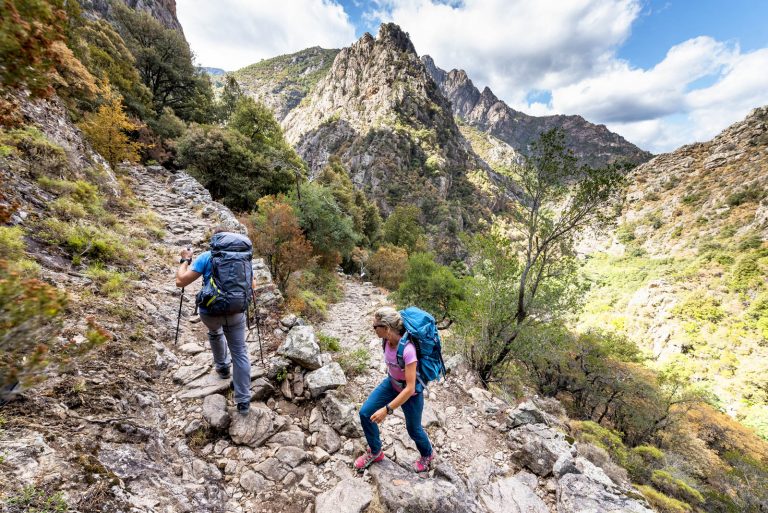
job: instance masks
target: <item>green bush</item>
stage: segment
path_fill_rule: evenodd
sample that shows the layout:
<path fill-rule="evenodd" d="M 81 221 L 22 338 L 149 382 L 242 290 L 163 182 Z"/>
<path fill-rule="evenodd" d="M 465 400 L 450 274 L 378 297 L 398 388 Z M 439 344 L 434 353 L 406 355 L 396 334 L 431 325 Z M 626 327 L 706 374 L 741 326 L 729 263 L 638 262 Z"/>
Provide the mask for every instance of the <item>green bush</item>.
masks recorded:
<path fill-rule="evenodd" d="M 118 298 L 123 297 L 129 284 L 129 280 L 133 279 L 135 276 L 125 273 L 105 269 L 102 265 L 97 263 L 89 267 L 86 271 L 86 276 L 93 280 L 101 293 L 113 298 Z"/>
<path fill-rule="evenodd" d="M 24 241 L 24 231 L 19 227 L 8 227 L 2 226 L 0 229 L 0 260 L 16 260 L 24 256 L 26 245 Z"/>
<path fill-rule="evenodd" d="M 94 216 L 104 216 L 104 210 L 103 208 L 104 200 L 97 185 L 84 180 L 69 181 L 47 177 L 39 177 L 38 184 L 42 187 L 61 196 L 58 200 L 62 200 L 62 202 L 51 206 L 55 213 L 57 208 L 61 211 L 72 213 L 72 218 L 86 217 L 83 215 L 76 215 L 83 211 Z"/>
<path fill-rule="evenodd" d="M 130 259 L 130 254 L 125 246 L 114 233 L 106 229 L 96 226 L 79 222 L 65 222 L 55 218 L 51 218 L 43 221 L 40 226 L 40 236 L 49 243 L 59 245 L 71 255 L 74 263 L 78 264 L 83 257 L 106 263 L 124 263 Z"/>
<path fill-rule="evenodd" d="M 370 358 L 370 354 L 367 348 L 361 347 L 351 351 L 345 350 L 336 356 L 336 360 L 340 365 L 348 378 L 362 374 L 368 369 Z"/>
<path fill-rule="evenodd" d="M 417 305 L 433 315 L 439 321 L 454 318 L 458 311 L 465 296 L 465 290 L 463 284 L 451 271 L 448 267 L 438 264 L 433 254 L 429 253 L 413 253 L 409 258 L 404 278 L 397 291 L 396 296 L 399 306 L 404 307 L 411 305 Z"/>
<path fill-rule="evenodd" d="M 748 202 L 759 202 L 765 195 L 765 191 L 757 186 L 749 186 L 729 195 L 726 199 L 727 204 L 732 207 L 736 207 Z"/>
<path fill-rule="evenodd" d="M 627 244 L 635 240 L 636 238 L 634 231 L 635 231 L 635 225 L 631 223 L 624 223 L 619 226 L 616 231 L 616 235 L 619 242 L 623 244 Z"/>
<path fill-rule="evenodd" d="M 764 275 L 758 263 L 758 255 L 754 254 L 748 254 L 739 258 L 733 270 L 730 285 L 731 290 L 738 292 L 746 292 L 761 287 L 764 279 Z"/>
<path fill-rule="evenodd" d="M 18 493 L 7 498 L 3 510 L 8 513 L 45 513 L 68 512 L 69 508 L 61 492 L 52 493 L 44 489 L 29 485 L 25 487 Z"/>
<path fill-rule="evenodd" d="M 679 316 L 684 319 L 688 319 L 698 321 L 705 321 L 713 323 L 717 323 L 725 317 L 725 313 L 720 307 L 720 302 L 711 297 L 701 294 L 694 294 L 687 297 L 683 302 L 678 304 L 672 309 L 672 313 Z"/>
<path fill-rule="evenodd" d="M 688 504 L 668 496 L 656 490 L 649 486 L 642 485 L 637 487 L 638 489 L 654 508 L 656 510 L 662 513 L 691 513 L 694 509 Z"/>
<path fill-rule="evenodd" d="M 628 452 L 623 442 L 621 433 L 612 430 L 592 421 L 573 421 L 571 425 L 575 438 L 578 440 L 590 443 L 607 451 L 613 460 L 621 466 L 626 466 L 628 461 Z"/>
<path fill-rule="evenodd" d="M 676 478 L 669 473 L 663 470 L 653 470 L 651 477 L 651 481 L 655 487 L 665 493 L 688 503 L 703 504 L 704 498 L 700 492 L 681 480 Z"/>
<path fill-rule="evenodd" d="M 34 127 L 27 127 L 6 131 L 0 130 L 0 145 L 12 148 L 11 153 L 28 161 L 30 165 L 25 167 L 33 178 L 44 176 L 60 176 L 68 174 L 68 162 L 66 153 L 62 147 L 52 142 L 38 129 Z"/>
<path fill-rule="evenodd" d="M 338 338 L 319 333 L 318 336 L 318 343 L 320 347 L 321 351 L 326 352 L 330 351 L 334 352 L 338 352 L 341 348 L 340 342 Z"/>
<path fill-rule="evenodd" d="M 633 482 L 638 483 L 646 483 L 650 482 L 653 471 L 660 469 L 664 466 L 665 456 L 661 450 L 653 446 L 647 445 L 640 445 L 629 450 L 629 456 L 626 467 Z"/>
<path fill-rule="evenodd" d="M 47 365 L 49 356 L 49 345 L 53 342 L 61 327 L 61 314 L 68 303 L 66 294 L 53 287 L 38 280 L 25 277 L 10 269 L 5 261 L 0 260 L 0 385 L 19 380 L 31 380 Z M 55 351 L 51 356 L 58 359 L 62 354 Z"/>

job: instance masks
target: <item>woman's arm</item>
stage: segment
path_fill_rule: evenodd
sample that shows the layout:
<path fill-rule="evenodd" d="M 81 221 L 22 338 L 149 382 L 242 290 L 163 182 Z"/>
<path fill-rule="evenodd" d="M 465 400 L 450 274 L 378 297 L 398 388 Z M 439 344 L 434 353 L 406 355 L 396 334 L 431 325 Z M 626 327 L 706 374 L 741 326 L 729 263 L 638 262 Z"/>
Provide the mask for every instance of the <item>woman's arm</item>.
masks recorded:
<path fill-rule="evenodd" d="M 414 362 L 407 364 L 405 368 L 406 387 L 389 403 L 390 408 L 394 410 L 409 400 L 416 388 L 417 362 Z M 372 422 L 381 423 L 387 415 L 387 410 L 385 406 L 375 412 L 371 417 Z"/>
<path fill-rule="evenodd" d="M 178 287 L 185 287 L 193 282 L 202 275 L 201 274 L 188 268 L 189 264 L 186 262 L 184 262 L 177 271 L 175 279 L 176 285 Z"/>

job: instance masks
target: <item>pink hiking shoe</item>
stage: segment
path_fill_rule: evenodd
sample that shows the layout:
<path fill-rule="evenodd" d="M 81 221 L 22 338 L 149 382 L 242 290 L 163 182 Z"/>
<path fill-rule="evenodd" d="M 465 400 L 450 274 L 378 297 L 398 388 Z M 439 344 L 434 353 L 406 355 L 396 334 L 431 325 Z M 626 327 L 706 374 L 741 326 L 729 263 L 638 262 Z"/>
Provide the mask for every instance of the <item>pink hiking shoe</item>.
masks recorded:
<path fill-rule="evenodd" d="M 419 473 L 428 471 L 434 458 L 434 454 L 428 456 L 423 456 L 414 462 L 413 467 L 416 472 Z"/>
<path fill-rule="evenodd" d="M 369 448 L 366 453 L 357 458 L 354 463 L 354 467 L 359 471 L 362 471 L 366 469 L 374 463 L 379 462 L 383 460 L 385 456 L 382 449 L 378 454 L 373 454 Z"/>

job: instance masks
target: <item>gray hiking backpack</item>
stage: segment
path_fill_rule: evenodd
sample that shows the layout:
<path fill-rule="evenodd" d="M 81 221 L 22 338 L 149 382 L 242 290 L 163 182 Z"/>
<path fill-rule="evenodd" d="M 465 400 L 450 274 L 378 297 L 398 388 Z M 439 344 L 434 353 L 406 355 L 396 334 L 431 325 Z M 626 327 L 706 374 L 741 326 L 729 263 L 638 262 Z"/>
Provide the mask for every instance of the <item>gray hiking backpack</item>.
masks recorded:
<path fill-rule="evenodd" d="M 228 232 L 221 232 L 213 235 L 210 243 L 212 274 L 208 282 L 204 284 L 196 299 L 197 306 L 203 307 L 209 315 L 226 315 L 244 312 L 247 310 L 252 297 L 252 291 L 251 287 L 253 274 L 252 267 L 253 250 L 251 241 L 244 235 Z"/>

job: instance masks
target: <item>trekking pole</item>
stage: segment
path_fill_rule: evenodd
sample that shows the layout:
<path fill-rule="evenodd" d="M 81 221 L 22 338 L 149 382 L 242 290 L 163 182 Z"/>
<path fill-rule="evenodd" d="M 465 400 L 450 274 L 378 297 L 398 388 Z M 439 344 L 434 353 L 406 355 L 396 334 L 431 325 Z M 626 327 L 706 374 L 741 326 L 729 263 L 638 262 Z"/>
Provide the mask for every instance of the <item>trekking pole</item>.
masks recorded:
<path fill-rule="evenodd" d="M 175 338 L 174 345 L 177 345 L 179 333 L 180 320 L 182 308 L 185 289 L 183 286 L 181 290 L 179 309 L 178 311 L 177 322 L 176 333 Z"/>
<path fill-rule="evenodd" d="M 262 341 L 260 332 L 260 328 L 261 318 L 259 313 L 257 309 L 255 319 L 256 323 L 257 337 L 259 345 L 260 353 L 260 357 L 262 365 L 265 365 L 264 362 L 263 354 Z"/>

